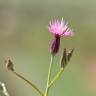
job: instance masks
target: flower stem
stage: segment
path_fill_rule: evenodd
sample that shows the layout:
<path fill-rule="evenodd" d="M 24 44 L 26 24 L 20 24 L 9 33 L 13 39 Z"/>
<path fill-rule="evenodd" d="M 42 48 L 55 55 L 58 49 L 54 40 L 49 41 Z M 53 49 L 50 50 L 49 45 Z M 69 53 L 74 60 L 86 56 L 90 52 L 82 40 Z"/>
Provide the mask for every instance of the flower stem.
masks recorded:
<path fill-rule="evenodd" d="M 32 86 L 30 87 L 33 87 L 41 96 L 45 96 L 44 95 L 39 89 L 40 88 L 36 88 L 38 87 L 32 83 L 24 77 L 16 72 L 14 71 L 12 71 L 16 76 L 22 79 L 30 85 Z"/>
<path fill-rule="evenodd" d="M 57 74 L 51 82 L 50 81 L 49 88 L 54 84 L 56 80 L 58 80 L 63 72 L 64 68 L 60 68 L 60 69 Z"/>
<path fill-rule="evenodd" d="M 49 88 L 50 81 L 51 73 L 52 66 L 54 57 L 53 54 L 51 57 L 49 69 L 48 74 L 47 84 L 44 96 L 48 96 Z"/>

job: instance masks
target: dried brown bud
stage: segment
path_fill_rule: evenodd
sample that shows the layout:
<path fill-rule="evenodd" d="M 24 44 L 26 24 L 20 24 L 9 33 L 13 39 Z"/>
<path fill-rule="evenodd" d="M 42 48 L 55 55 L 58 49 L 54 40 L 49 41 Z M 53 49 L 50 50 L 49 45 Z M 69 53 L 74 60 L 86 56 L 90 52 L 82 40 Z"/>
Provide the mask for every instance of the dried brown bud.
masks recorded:
<path fill-rule="evenodd" d="M 71 57 L 72 57 L 74 49 L 71 49 L 68 53 L 68 62 L 69 62 Z"/>
<path fill-rule="evenodd" d="M 9 59 L 7 59 L 5 60 L 6 68 L 12 71 L 14 71 L 14 67 L 13 62 Z"/>
<path fill-rule="evenodd" d="M 66 49 L 65 47 L 61 58 L 61 67 L 64 68 L 67 63 L 67 54 Z"/>
<path fill-rule="evenodd" d="M 68 53 L 65 47 L 63 53 L 63 54 L 61 58 L 61 67 L 64 68 L 65 68 L 65 67 L 68 63 L 70 60 L 70 59 L 72 56 L 74 49 L 71 49 Z"/>

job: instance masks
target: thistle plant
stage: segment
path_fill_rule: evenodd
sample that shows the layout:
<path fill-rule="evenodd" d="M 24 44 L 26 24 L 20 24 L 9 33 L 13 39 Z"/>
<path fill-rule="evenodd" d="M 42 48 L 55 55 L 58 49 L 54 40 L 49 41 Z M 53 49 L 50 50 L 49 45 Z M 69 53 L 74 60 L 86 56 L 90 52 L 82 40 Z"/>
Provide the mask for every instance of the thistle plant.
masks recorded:
<path fill-rule="evenodd" d="M 61 65 L 59 69 L 59 70 L 55 76 L 51 79 L 52 70 L 52 66 L 54 62 L 55 57 L 59 51 L 60 45 L 60 41 L 61 37 L 67 38 L 65 37 L 70 37 L 74 36 L 74 34 L 73 30 L 68 27 L 68 23 L 66 23 L 63 19 L 62 17 L 61 21 L 55 19 L 51 20 L 48 26 L 48 31 L 52 33 L 54 38 L 51 44 L 50 49 L 51 60 L 50 61 L 48 74 L 47 79 L 46 87 L 44 91 L 44 92 L 39 89 L 41 88 L 39 88 L 34 84 L 27 79 L 23 76 L 17 72 L 11 59 L 9 58 L 6 60 L 5 61 L 6 68 L 19 78 L 20 78 L 26 82 L 28 84 L 36 91 L 40 94 L 38 95 L 45 96 L 49 96 L 49 91 L 52 85 L 55 84 L 55 83 L 61 76 L 64 71 L 64 70 L 66 66 L 69 62 L 72 56 L 74 49 L 75 48 L 72 48 L 69 50 L 66 48 L 63 49 L 62 54 L 60 60 L 60 65 Z"/>

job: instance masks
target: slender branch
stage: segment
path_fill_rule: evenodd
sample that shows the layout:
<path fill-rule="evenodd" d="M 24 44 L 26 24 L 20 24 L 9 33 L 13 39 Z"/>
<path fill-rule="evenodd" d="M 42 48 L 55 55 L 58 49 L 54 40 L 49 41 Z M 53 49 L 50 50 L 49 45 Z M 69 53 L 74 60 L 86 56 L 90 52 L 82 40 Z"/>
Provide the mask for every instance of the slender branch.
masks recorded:
<path fill-rule="evenodd" d="M 54 56 L 52 55 L 51 57 L 49 69 L 48 74 L 47 84 L 45 92 L 45 95 L 43 96 L 48 96 L 49 87 L 51 74 L 52 67 Z"/>
<path fill-rule="evenodd" d="M 14 71 L 12 71 L 16 76 L 22 79 L 30 85 L 32 86 L 30 87 L 33 87 L 41 96 L 45 96 L 44 95 L 39 89 L 40 88 L 36 88 L 38 87 L 32 83 L 24 77 L 16 72 Z"/>
<path fill-rule="evenodd" d="M 60 78 L 60 77 L 62 74 L 64 70 L 64 68 L 60 68 L 60 69 L 57 74 L 50 83 L 49 85 L 49 89 L 55 82 L 56 81 Z"/>
<path fill-rule="evenodd" d="M 6 96 L 10 96 L 5 85 L 5 84 L 0 82 L 0 88 L 4 95 Z"/>
<path fill-rule="evenodd" d="M 39 89 L 38 87 L 37 89 L 37 86 L 28 80 L 23 76 L 15 71 L 13 62 L 12 62 L 10 58 L 9 58 L 5 60 L 5 64 L 7 69 L 14 73 L 16 76 L 20 78 L 26 82 L 30 85 L 31 85 L 31 87 L 35 89 L 41 96 L 45 96 L 44 95 Z"/>
<path fill-rule="evenodd" d="M 49 69 L 48 75 L 47 86 L 50 82 L 51 73 L 52 69 L 52 65 L 54 57 L 55 56 L 51 56 L 50 64 Z"/>

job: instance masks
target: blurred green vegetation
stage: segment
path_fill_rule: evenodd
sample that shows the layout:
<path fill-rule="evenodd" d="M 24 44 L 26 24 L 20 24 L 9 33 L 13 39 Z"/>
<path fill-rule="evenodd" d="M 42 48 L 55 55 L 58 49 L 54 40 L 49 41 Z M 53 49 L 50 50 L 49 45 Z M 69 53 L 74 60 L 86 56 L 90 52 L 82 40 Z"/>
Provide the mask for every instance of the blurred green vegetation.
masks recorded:
<path fill-rule="evenodd" d="M 85 76 L 85 64 L 87 56 L 96 54 L 96 43 L 95 45 L 96 37 L 96 0 L 0 0 L 0 81 L 1 81 L 5 82 L 8 90 L 11 96 L 39 96 L 39 94 L 34 91 L 31 87 L 21 80 L 19 79 L 6 69 L 4 65 L 4 60 L 6 57 L 10 57 L 13 61 L 17 71 L 35 83 L 44 91 L 44 90 L 46 86 L 46 82 L 49 64 L 50 58 L 49 47 L 50 49 L 50 43 L 53 37 L 51 36 L 53 35 L 48 32 L 47 27 L 49 22 L 54 16 L 58 19 L 64 18 L 66 22 L 68 21 L 70 27 L 74 29 L 75 35 L 73 38 L 62 38 L 61 43 L 61 47 L 60 52 L 56 58 L 56 59 L 53 70 L 53 76 L 58 70 L 58 64 L 62 50 L 64 47 L 71 48 L 75 48 L 75 51 L 70 63 L 66 68 L 61 78 L 56 82 L 55 86 L 51 88 L 50 92 L 50 96 L 96 96 L 96 90 L 95 92 L 91 90 L 85 82 L 87 82 Z"/>

